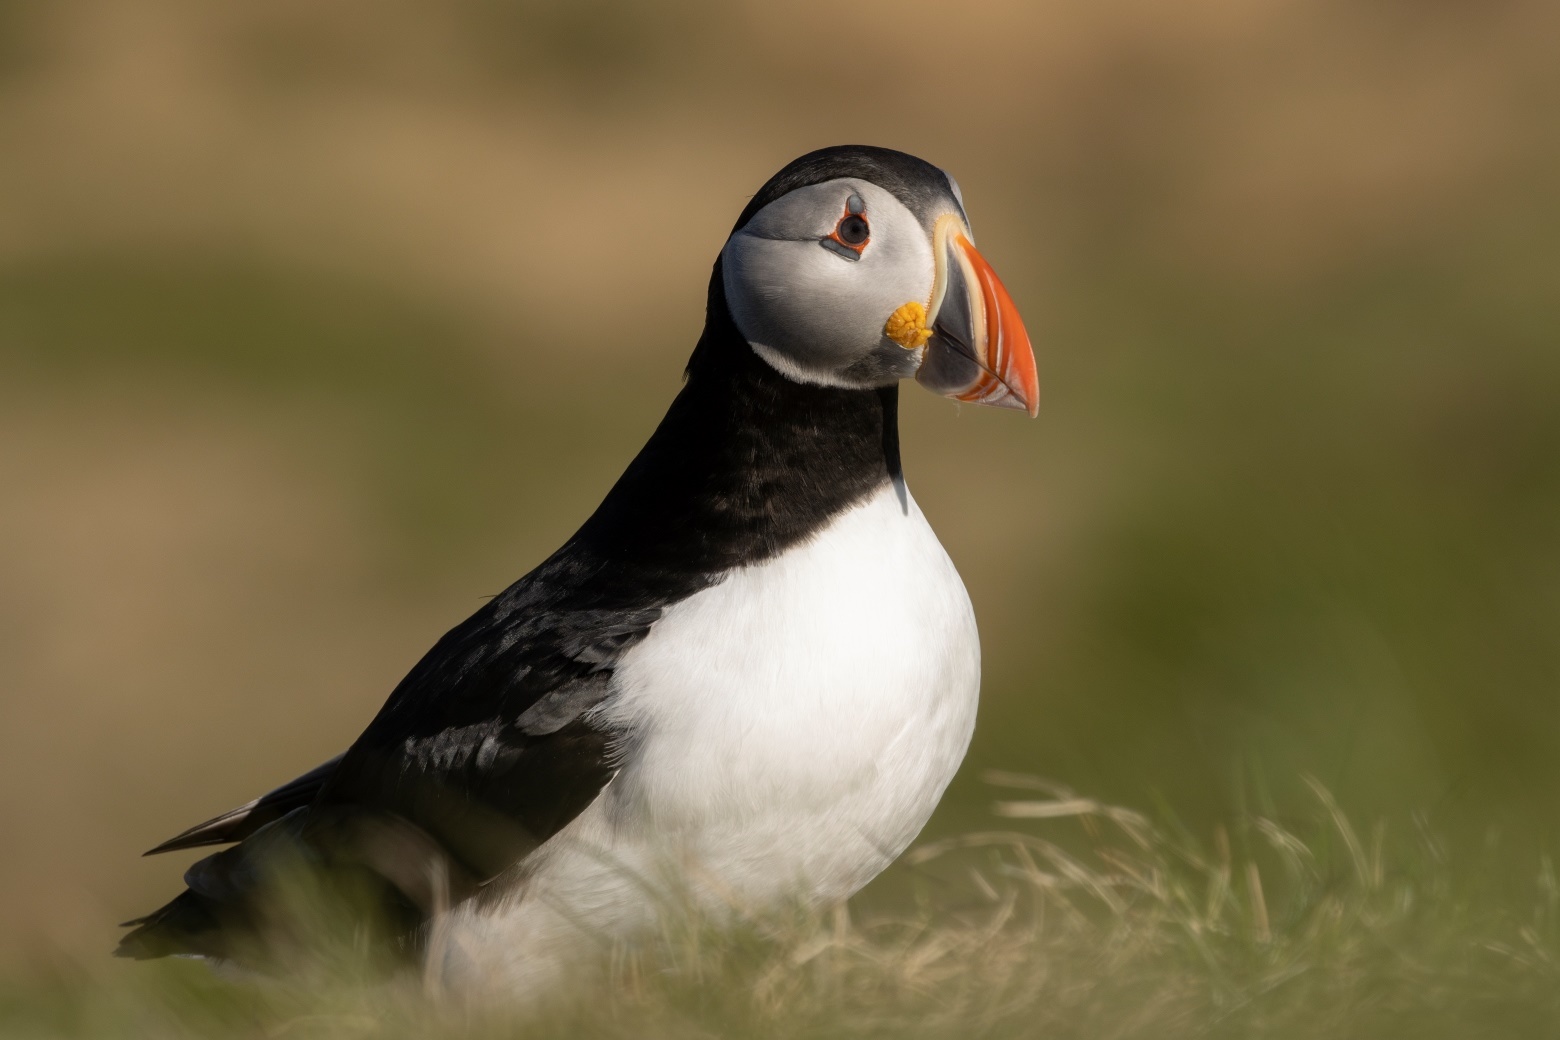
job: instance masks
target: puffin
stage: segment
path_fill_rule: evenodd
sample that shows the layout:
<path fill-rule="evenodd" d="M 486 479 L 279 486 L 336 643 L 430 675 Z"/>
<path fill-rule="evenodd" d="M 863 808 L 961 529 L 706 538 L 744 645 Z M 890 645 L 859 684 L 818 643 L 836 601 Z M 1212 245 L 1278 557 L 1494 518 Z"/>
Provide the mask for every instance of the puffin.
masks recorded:
<path fill-rule="evenodd" d="M 128 926 L 116 954 L 139 959 L 184 955 L 248 967 L 290 934 L 287 879 L 298 875 L 387 949 L 446 980 L 489 981 L 517 992 L 546 992 L 606 950 L 690 909 L 718 920 L 789 906 L 826 906 L 848 898 L 891 863 L 919 833 L 960 765 L 974 731 L 981 651 L 971 602 L 956 569 L 904 483 L 896 412 L 902 379 L 954 400 L 1037 413 L 1038 379 L 1031 342 L 1012 298 L 976 245 L 957 181 L 932 163 L 889 148 L 852 145 L 815 150 L 785 165 L 743 207 L 712 268 L 703 329 L 666 416 L 588 520 L 557 551 L 436 641 L 345 752 L 250 802 L 182 832 L 146 854 L 226 845 L 188 868 L 180 895 Z"/>

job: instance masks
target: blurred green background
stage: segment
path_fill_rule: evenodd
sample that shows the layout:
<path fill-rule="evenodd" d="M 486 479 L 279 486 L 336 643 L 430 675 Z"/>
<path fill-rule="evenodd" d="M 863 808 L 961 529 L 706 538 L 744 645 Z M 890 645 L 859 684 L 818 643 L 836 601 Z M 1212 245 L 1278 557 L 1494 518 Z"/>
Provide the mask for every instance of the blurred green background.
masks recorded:
<path fill-rule="evenodd" d="M 910 483 L 965 577 L 983 627 L 987 676 L 976 744 L 930 832 L 986 826 L 981 766 L 1028 771 L 1130 806 L 1163 805 L 1197 831 L 1253 802 L 1303 812 L 1302 774 L 1316 775 L 1356 817 L 1425 818 L 1458 850 L 1499 829 L 1505 849 L 1539 850 L 1560 836 L 1560 68 L 1560 9 L 1550 0 L 857 3 L 392 0 L 211 5 L 184 0 L 22 2 L 0 4 L 0 921 L 0 966 L 49 950 L 106 952 L 121 921 L 173 893 L 180 862 L 137 859 L 141 849 L 310 767 L 348 744 L 404 671 L 441 632 L 554 549 L 588 513 L 660 418 L 699 330 L 709 267 L 744 199 L 795 154 L 836 142 L 874 142 L 918 153 L 959 177 L 983 248 L 1021 305 L 1037 343 L 1044 395 L 1038 424 L 904 390 L 905 460 Z"/>

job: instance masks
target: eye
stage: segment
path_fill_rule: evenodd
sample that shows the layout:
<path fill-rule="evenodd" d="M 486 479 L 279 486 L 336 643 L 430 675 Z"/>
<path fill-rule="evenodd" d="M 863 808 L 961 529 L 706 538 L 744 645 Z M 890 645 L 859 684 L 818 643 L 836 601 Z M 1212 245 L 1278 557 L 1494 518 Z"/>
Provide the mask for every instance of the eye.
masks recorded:
<path fill-rule="evenodd" d="M 865 204 L 859 195 L 852 194 L 846 202 L 844 212 L 831 232 L 820 241 L 821 245 L 848 260 L 858 260 L 870 240 L 870 227 L 865 215 Z"/>
<path fill-rule="evenodd" d="M 836 233 L 843 243 L 849 246 L 862 246 L 869 240 L 869 226 L 863 217 L 852 214 L 843 218 L 836 229 Z"/>

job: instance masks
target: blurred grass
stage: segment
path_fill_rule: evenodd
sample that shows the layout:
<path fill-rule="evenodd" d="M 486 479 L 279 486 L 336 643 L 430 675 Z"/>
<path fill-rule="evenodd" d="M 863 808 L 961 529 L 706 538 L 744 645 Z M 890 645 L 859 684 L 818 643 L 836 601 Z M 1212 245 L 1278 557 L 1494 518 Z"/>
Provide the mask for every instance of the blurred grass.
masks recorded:
<path fill-rule="evenodd" d="M 1313 774 L 1359 819 L 1426 817 L 1448 853 L 1402 852 L 1440 874 L 1393 942 L 1426 949 L 1430 975 L 1458 992 L 1515 992 L 1443 951 L 1512 939 L 1560 819 L 1560 140 L 1555 6 L 1545 2 L 1019 5 L 762 4 L 366 3 L 210 8 L 175 0 L 0 5 L 0 916 L 0 961 L 22 995 L 39 964 L 108 948 L 116 922 L 166 898 L 178 864 L 135 857 L 147 845 L 309 767 L 343 747 L 433 638 L 568 537 L 655 425 L 698 330 L 709 266 L 745 196 L 795 153 L 847 139 L 897 145 L 945 165 L 960 178 L 981 240 L 1036 332 L 1045 398 L 1037 425 L 904 391 L 905 461 L 912 487 L 967 580 L 981 620 L 987 673 L 977 740 L 927 839 L 984 826 L 983 767 L 1043 772 L 1119 805 L 1155 805 L 1198 835 L 1246 812 L 1292 825 L 1314 808 Z M 53 993 L 155 1031 L 145 992 L 93 1005 L 94 975 L 68 970 Z M 860 912 L 888 916 L 912 901 L 918 875 L 902 870 L 866 892 Z M 1386 960 L 1362 969 L 1353 1008 L 1404 980 Z M 1174 946 L 1143 986 L 1201 986 Z M 1335 939 L 1375 934 L 1349 909 Z M 1302 977 L 1348 978 L 1321 955 Z M 1099 1015 L 1130 1000 L 1106 986 Z M 1084 996 L 1045 990 L 1082 1016 Z M 166 985 L 206 987 L 175 966 Z"/>
<path fill-rule="evenodd" d="M 672 914 L 659 936 L 606 958 L 601 980 L 552 994 L 541 1007 L 513 1007 L 498 993 L 428 990 L 414 974 L 388 979 L 351 956 L 297 963 L 287 979 L 223 979 L 199 965 L 163 962 L 113 969 L 59 964 L 27 985 L 0 989 L 0 1032 L 27 1037 L 381 1036 L 892 1037 L 1539 1037 L 1560 1028 L 1560 893 L 1550 860 L 1532 864 L 1519 891 L 1491 892 L 1454 879 L 1443 846 L 1427 831 L 1359 830 L 1319 783 L 1311 783 L 1312 807 L 1298 833 L 1257 812 L 1213 832 L 1211 842 L 1024 775 L 993 775 L 1013 796 L 995 806 L 1011 827 L 923 846 L 898 870 L 918 872 L 919 903 L 895 915 L 852 919 L 845 911 L 780 913 L 716 928 L 692 914 Z"/>

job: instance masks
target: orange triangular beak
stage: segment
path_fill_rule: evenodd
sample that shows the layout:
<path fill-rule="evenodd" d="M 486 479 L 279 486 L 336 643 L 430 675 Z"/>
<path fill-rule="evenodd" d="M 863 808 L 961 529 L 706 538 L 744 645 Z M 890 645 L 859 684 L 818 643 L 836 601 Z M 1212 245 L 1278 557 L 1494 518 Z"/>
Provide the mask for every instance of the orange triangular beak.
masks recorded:
<path fill-rule="evenodd" d="M 1025 410 L 1032 418 L 1038 414 L 1039 390 L 1036 364 L 1030 339 L 1013 299 L 995 272 L 960 227 L 939 228 L 939 265 L 947 265 L 939 274 L 932 333 L 916 379 L 937 393 L 965 402 Z"/>

